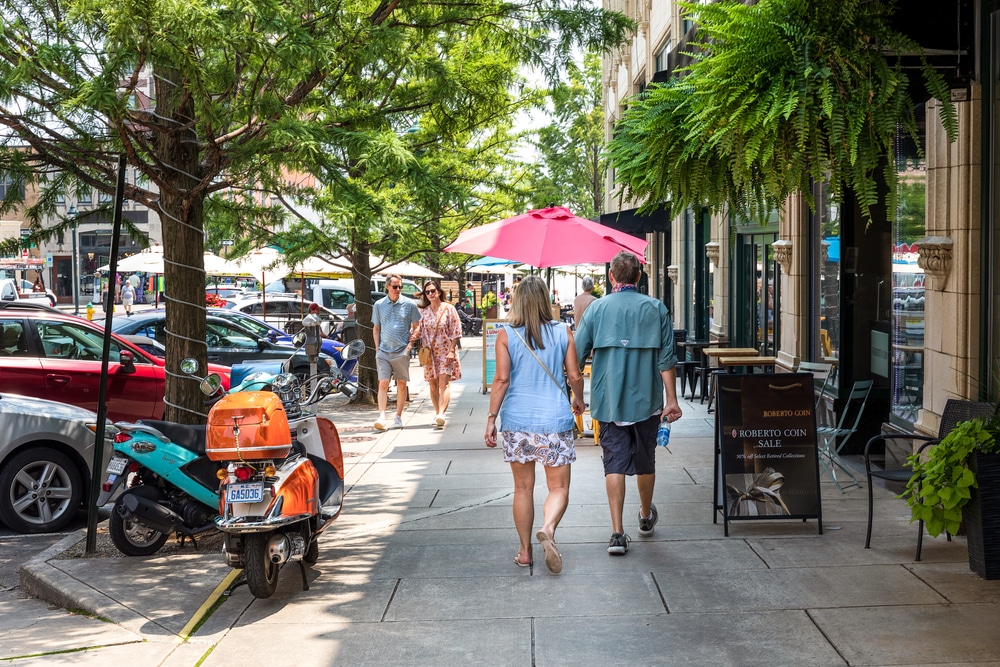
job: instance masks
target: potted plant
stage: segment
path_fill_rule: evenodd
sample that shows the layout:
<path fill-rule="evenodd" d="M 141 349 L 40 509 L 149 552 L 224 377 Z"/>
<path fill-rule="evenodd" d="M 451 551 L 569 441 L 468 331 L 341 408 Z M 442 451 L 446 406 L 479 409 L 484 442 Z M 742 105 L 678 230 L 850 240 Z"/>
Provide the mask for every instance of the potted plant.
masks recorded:
<path fill-rule="evenodd" d="M 483 319 L 495 319 L 497 316 L 497 306 L 498 302 L 496 294 L 492 291 L 490 291 L 483 295 L 480 306 Z"/>
<path fill-rule="evenodd" d="M 910 506 L 913 520 L 923 520 L 929 534 L 936 537 L 943 532 L 956 535 L 964 524 L 968 540 L 970 568 L 985 579 L 1000 579 L 1000 438 L 995 437 L 1000 431 L 1000 423 L 993 417 L 988 419 L 978 418 L 958 423 L 942 440 L 924 452 L 917 452 L 906 460 L 914 471 L 903 494 Z"/>

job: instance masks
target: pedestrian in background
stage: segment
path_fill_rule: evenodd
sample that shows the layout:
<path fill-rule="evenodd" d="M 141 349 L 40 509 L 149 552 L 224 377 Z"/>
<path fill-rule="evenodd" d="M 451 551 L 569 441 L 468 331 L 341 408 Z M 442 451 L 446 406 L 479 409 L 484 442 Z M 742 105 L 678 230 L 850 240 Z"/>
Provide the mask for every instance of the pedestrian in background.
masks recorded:
<path fill-rule="evenodd" d="M 496 447 L 498 435 L 496 422 L 499 418 L 505 461 L 510 464 L 514 480 L 513 518 L 520 542 L 514 562 L 524 568 L 532 564 L 531 535 L 534 517 L 535 463 L 544 465 L 548 493 L 544 504 L 542 528 L 535 534 L 545 553 L 545 564 L 553 574 L 562 571 L 562 558 L 554 540 L 557 527 L 567 507 L 570 481 L 570 466 L 576 459 L 573 429 L 575 415 L 582 414 L 584 380 L 578 364 L 573 336 L 567 325 L 552 320 L 547 286 L 540 277 L 530 276 L 520 282 L 507 323 L 496 336 L 496 368 L 492 385 L 485 437 L 486 447 Z M 572 404 L 566 392 L 567 378 L 572 392 Z"/>
<path fill-rule="evenodd" d="M 461 368 L 457 353 L 457 346 L 462 334 L 461 321 L 454 306 L 446 301 L 439 282 L 429 279 L 423 284 L 422 298 L 419 306 L 421 311 L 420 330 L 421 347 L 431 350 L 431 364 L 423 366 L 424 378 L 428 384 L 431 400 L 435 413 L 434 424 L 439 427 L 444 427 L 446 423 L 446 412 L 450 403 L 450 382 L 461 378 Z"/>
<path fill-rule="evenodd" d="M 582 279 L 582 286 L 583 292 L 576 297 L 573 303 L 574 325 L 574 330 L 579 328 L 581 319 L 588 306 L 598 299 L 592 293 L 594 286 L 594 282 L 591 277 L 587 276 Z"/>
<path fill-rule="evenodd" d="M 656 435 L 661 418 L 673 423 L 682 416 L 676 393 L 676 360 L 672 320 L 664 304 L 637 291 L 636 285 L 641 273 L 639 258 L 625 250 L 614 257 L 610 267 L 612 293 L 590 304 L 586 310 L 576 333 L 578 362 L 581 366 L 593 350 L 590 411 L 599 426 L 607 493 L 612 522 L 612 534 L 607 551 L 613 555 L 627 554 L 630 539 L 622 526 L 626 476 L 635 476 L 640 500 L 638 531 L 640 536 L 652 535 L 659 516 L 652 500 L 655 482 Z"/>
<path fill-rule="evenodd" d="M 123 308 L 127 316 L 130 317 L 132 313 L 132 308 L 135 297 L 135 291 L 130 281 L 126 280 L 122 286 L 121 297 Z"/>
<path fill-rule="evenodd" d="M 378 395 L 379 417 L 374 424 L 375 430 L 384 431 L 390 428 L 386 416 L 388 386 L 394 375 L 397 385 L 396 414 L 391 427 L 402 428 L 402 415 L 406 400 L 406 385 L 409 379 L 410 352 L 420 318 L 420 313 L 415 302 L 401 295 L 402 277 L 393 273 L 387 279 L 387 296 L 380 299 L 373 305 L 372 323 L 374 344 L 376 348 L 376 363 L 379 382 Z"/>

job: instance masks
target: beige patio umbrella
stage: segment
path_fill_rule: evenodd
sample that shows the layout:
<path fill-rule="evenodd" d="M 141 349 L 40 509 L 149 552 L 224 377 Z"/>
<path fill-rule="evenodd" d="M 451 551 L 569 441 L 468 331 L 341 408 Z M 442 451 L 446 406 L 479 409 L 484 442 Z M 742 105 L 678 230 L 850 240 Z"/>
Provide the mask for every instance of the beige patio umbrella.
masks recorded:
<path fill-rule="evenodd" d="M 262 307 L 266 316 L 266 288 L 268 277 L 272 279 L 284 277 L 290 273 L 289 267 L 285 263 L 282 254 L 277 250 L 270 247 L 264 247 L 252 251 L 238 258 L 229 261 L 232 272 L 225 275 L 252 277 L 261 281 L 262 287 Z"/>

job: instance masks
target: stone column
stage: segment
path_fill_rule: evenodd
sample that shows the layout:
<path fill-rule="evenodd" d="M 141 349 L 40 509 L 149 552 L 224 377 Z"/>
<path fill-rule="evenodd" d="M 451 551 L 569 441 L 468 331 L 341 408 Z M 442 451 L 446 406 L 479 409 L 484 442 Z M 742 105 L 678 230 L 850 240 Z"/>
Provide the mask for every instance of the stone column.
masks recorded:
<path fill-rule="evenodd" d="M 939 120 L 937 103 L 931 100 L 926 110 L 927 142 L 927 248 L 920 248 L 921 261 L 927 272 L 925 298 L 924 387 L 923 406 L 916 425 L 918 431 L 936 434 L 947 398 L 976 398 L 981 382 L 991 380 L 978 378 L 980 359 L 980 248 L 981 92 L 981 87 L 973 84 L 971 101 L 956 103 L 959 129 L 957 141 L 950 142 Z M 951 240 L 951 270 L 945 274 L 947 241 Z"/>

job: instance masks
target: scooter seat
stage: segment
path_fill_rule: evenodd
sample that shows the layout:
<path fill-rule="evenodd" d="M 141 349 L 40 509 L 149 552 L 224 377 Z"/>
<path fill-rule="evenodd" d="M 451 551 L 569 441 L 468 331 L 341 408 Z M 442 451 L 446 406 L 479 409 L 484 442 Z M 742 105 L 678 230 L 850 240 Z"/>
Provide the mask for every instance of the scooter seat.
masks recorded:
<path fill-rule="evenodd" d="M 157 420 L 141 420 L 137 423 L 152 427 L 168 438 L 174 443 L 199 455 L 206 455 L 207 425 L 193 426 Z"/>

